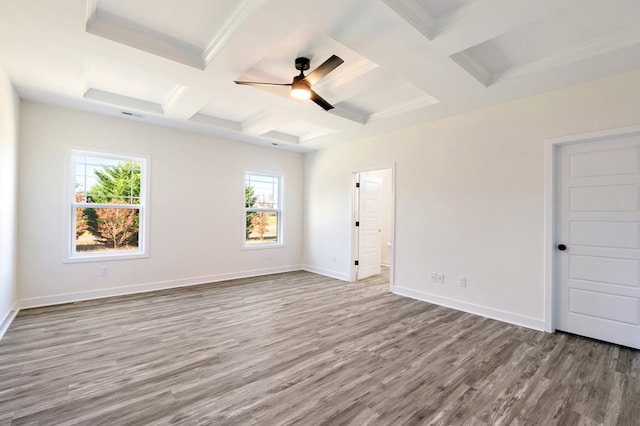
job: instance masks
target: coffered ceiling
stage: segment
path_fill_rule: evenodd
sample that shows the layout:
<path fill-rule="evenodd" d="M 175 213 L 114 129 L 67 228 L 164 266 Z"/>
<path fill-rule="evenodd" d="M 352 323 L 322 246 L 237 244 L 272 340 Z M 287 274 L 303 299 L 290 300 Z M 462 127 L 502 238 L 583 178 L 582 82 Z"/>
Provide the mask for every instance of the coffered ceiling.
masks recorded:
<path fill-rule="evenodd" d="M 326 0 L 314 2 L 283 0 L 0 0 L 0 64 L 8 73 L 22 98 L 73 107 L 169 127 L 182 128 L 241 141 L 303 152 L 376 135 L 602 77 L 640 69 L 640 0 Z M 296 73 L 294 59 L 302 55 L 311 59 L 311 71 L 335 53 L 345 62 L 312 87 L 336 108 L 326 112 L 309 100 L 299 101 L 289 96 L 289 87 L 239 86 L 233 80 L 290 83 Z"/>

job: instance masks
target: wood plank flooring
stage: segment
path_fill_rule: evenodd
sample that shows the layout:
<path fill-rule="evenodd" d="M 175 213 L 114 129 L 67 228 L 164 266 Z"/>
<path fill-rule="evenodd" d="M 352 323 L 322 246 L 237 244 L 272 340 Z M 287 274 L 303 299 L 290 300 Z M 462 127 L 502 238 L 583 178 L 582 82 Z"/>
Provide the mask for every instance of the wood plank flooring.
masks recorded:
<path fill-rule="evenodd" d="M 158 425 L 173 424 L 196 425 L 320 425 L 408 425 L 417 424 L 460 425 L 640 425 L 640 352 L 567 334 L 546 334 L 394 295 L 387 291 L 387 277 L 383 275 L 358 283 L 345 283 L 303 271 L 235 281 L 21 311 L 0 343 L 0 425 Z"/>

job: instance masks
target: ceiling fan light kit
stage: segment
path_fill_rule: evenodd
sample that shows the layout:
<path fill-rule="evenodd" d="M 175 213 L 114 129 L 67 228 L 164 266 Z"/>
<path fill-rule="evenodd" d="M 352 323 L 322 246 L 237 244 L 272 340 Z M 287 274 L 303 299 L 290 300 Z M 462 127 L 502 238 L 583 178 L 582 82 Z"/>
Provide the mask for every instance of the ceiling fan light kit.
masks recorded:
<path fill-rule="evenodd" d="M 309 83 L 303 80 L 304 79 L 297 75 L 292 83 L 291 96 L 297 99 L 309 99 L 311 96 L 311 91 Z"/>
<path fill-rule="evenodd" d="M 298 99 L 310 99 L 318 105 L 327 111 L 334 108 L 333 106 L 314 91 L 311 89 L 312 85 L 316 83 L 344 62 L 342 59 L 335 55 L 333 55 L 305 77 L 304 72 L 310 68 L 310 58 L 302 57 L 295 58 L 295 68 L 300 71 L 299 75 L 293 77 L 292 83 L 273 83 L 261 82 L 239 81 L 233 81 L 237 84 L 242 85 L 291 86 L 291 97 Z"/>

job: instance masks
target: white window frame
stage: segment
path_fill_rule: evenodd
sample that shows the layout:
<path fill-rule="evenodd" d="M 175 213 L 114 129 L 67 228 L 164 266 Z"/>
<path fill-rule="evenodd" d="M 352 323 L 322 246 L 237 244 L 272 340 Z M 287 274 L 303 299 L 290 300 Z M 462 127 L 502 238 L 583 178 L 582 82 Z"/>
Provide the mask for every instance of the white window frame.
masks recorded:
<path fill-rule="evenodd" d="M 148 181 L 150 160 L 148 156 L 81 148 L 68 148 L 67 163 L 65 176 L 67 187 L 67 198 L 65 211 L 66 233 L 66 244 L 64 262 L 68 263 L 145 258 L 149 257 L 148 250 L 148 230 L 149 226 L 148 211 Z M 138 250 L 130 250 L 76 253 L 76 208 L 80 207 L 91 208 L 114 208 L 114 204 L 108 204 L 77 202 L 75 198 L 75 157 L 85 155 L 114 160 L 135 162 L 140 164 L 140 191 L 139 204 L 127 204 L 115 208 L 134 208 L 139 210 Z"/>
<path fill-rule="evenodd" d="M 243 184 L 242 189 L 244 210 L 243 208 L 243 224 L 242 228 L 243 234 L 243 248 L 249 250 L 271 248 L 278 248 L 284 246 L 283 235 L 284 216 L 283 209 L 283 194 L 284 178 L 283 173 L 247 170 L 243 176 Z M 278 194 L 277 192 L 278 202 L 276 208 L 247 208 L 245 204 L 245 194 L 247 179 L 249 175 L 261 176 L 278 179 Z M 277 213 L 277 218 L 278 228 L 276 232 L 277 241 L 275 243 L 271 242 L 255 243 L 247 243 L 246 234 L 246 214 L 252 212 L 258 212 Z"/>

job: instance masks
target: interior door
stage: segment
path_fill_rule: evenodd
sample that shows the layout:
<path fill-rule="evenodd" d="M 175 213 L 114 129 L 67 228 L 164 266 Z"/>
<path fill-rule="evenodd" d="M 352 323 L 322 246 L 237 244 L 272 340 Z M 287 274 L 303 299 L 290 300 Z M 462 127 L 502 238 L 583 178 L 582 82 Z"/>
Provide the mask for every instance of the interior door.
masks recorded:
<path fill-rule="evenodd" d="M 640 136 L 635 135 L 562 146 L 558 150 L 558 176 L 556 192 L 558 196 L 556 264 L 557 300 L 557 329 L 635 348 L 640 347 Z"/>
<path fill-rule="evenodd" d="M 360 177 L 358 208 L 358 258 L 357 279 L 361 279 L 381 273 L 380 224 L 381 189 L 382 183 L 382 178 L 362 174 Z"/>

